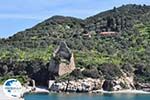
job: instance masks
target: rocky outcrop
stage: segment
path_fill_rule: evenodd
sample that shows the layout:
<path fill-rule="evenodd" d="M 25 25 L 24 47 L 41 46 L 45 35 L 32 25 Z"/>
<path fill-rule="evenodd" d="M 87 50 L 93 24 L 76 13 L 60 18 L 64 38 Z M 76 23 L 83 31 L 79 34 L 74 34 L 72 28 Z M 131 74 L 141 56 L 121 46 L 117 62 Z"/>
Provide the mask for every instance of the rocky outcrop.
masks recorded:
<path fill-rule="evenodd" d="M 124 76 L 120 76 L 122 77 L 112 80 L 105 80 L 102 87 L 104 89 L 102 90 L 109 91 L 116 91 L 126 89 L 135 89 L 133 78 L 131 75 L 130 77 Z"/>
<path fill-rule="evenodd" d="M 112 91 L 117 91 L 127 89 L 131 89 L 129 90 L 135 89 L 133 78 L 132 76 L 130 77 L 120 76 L 122 77 L 120 77 L 110 80 L 99 78 L 93 79 L 95 78 L 87 78 L 81 79 L 71 80 L 65 81 L 67 80 L 56 82 L 55 82 L 49 86 L 52 86 L 50 87 L 49 87 L 51 91 L 62 92 L 67 92 L 65 91 L 70 92 L 91 92 L 97 90 Z"/>
<path fill-rule="evenodd" d="M 67 92 L 65 91 L 70 92 L 89 92 L 94 90 L 98 90 L 101 89 L 103 81 L 103 80 L 98 79 L 86 78 L 85 79 L 81 79 L 70 81 L 56 82 L 50 87 L 51 92 L 52 91 L 61 92 L 59 91 L 63 92 Z"/>
<path fill-rule="evenodd" d="M 60 45 L 54 53 L 53 56 L 52 60 L 50 62 L 49 67 L 49 71 L 51 75 L 61 76 L 68 73 L 71 73 L 75 68 L 74 56 L 73 53 L 71 53 L 70 49 L 68 47 L 65 42 L 61 42 Z"/>
<path fill-rule="evenodd" d="M 135 86 L 137 90 L 141 90 L 145 91 L 150 92 L 150 83 L 136 83 Z"/>

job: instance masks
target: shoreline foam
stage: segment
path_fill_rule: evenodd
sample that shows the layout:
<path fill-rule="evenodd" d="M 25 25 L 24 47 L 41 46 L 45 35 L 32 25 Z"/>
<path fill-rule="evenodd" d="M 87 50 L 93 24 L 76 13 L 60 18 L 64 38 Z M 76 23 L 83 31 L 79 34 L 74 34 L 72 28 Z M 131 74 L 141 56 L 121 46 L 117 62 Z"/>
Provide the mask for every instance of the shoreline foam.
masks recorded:
<path fill-rule="evenodd" d="M 141 90 L 136 90 L 126 89 L 128 90 L 123 90 L 115 91 L 111 91 L 97 90 L 91 92 L 94 93 L 102 93 L 115 94 L 130 94 L 128 93 L 133 94 L 150 94 L 150 92 L 148 92 Z"/>
<path fill-rule="evenodd" d="M 97 90 L 89 92 L 90 93 L 98 93 L 113 94 L 150 94 L 150 92 L 148 92 L 141 90 L 133 90 L 127 89 L 129 90 L 123 90 L 115 91 L 111 91 Z M 23 94 L 28 93 L 36 93 L 34 94 L 39 93 L 47 93 L 47 94 L 51 93 L 48 89 L 44 88 L 36 87 L 35 91 L 31 91 L 32 87 L 28 86 L 27 88 L 23 87 Z M 3 88 L 4 87 L 0 86 L 0 98 L 3 100 L 25 100 L 23 99 L 15 99 L 17 98 L 13 99 L 8 97 L 3 93 Z"/>

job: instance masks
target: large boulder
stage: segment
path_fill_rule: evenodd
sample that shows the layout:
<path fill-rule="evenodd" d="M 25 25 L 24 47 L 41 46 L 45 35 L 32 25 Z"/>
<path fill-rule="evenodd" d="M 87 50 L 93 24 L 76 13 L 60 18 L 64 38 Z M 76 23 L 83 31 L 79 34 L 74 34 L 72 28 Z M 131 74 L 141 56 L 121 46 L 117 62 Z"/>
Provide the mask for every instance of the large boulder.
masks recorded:
<path fill-rule="evenodd" d="M 49 70 L 50 74 L 52 77 L 57 76 L 61 76 L 65 74 L 71 73 L 75 68 L 74 56 L 70 49 L 68 47 L 66 43 L 65 42 L 61 42 L 59 46 L 54 53 L 52 58 L 50 62 L 48 70 Z"/>
<path fill-rule="evenodd" d="M 133 77 L 131 76 L 132 77 L 123 76 L 122 77 L 112 80 L 105 80 L 102 86 L 103 90 L 108 91 L 116 91 L 126 89 L 135 89 L 134 82 L 133 81 Z"/>
<path fill-rule="evenodd" d="M 141 83 L 137 82 L 136 81 L 135 86 L 137 90 L 141 90 L 145 91 L 150 92 L 150 83 Z"/>
<path fill-rule="evenodd" d="M 102 86 L 103 90 L 108 91 L 113 91 L 113 88 L 115 84 L 112 80 L 105 80 Z"/>

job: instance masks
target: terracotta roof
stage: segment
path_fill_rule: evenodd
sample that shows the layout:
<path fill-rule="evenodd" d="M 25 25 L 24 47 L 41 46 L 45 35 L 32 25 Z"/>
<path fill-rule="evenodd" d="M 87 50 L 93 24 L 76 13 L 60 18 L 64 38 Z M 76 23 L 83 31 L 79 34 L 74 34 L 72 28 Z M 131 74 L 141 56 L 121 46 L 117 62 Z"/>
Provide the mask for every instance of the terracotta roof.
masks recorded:
<path fill-rule="evenodd" d="M 99 34 L 104 35 L 108 35 L 117 34 L 117 32 L 102 32 Z"/>

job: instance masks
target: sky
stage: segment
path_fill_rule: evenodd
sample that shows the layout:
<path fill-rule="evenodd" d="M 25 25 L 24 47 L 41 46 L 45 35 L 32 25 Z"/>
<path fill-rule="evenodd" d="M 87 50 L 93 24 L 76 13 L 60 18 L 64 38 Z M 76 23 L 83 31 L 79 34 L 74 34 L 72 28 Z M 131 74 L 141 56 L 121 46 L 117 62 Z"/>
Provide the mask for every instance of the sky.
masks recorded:
<path fill-rule="evenodd" d="M 28 28 L 30 28 L 46 19 L 51 17 L 52 16 L 57 15 L 70 16 L 84 19 L 85 18 L 94 15 L 103 11 L 111 9 L 115 6 L 116 7 L 118 7 L 124 4 L 143 4 L 150 5 L 150 0 L 0 0 L 0 38 L 6 38 L 20 31 L 22 31 Z"/>

